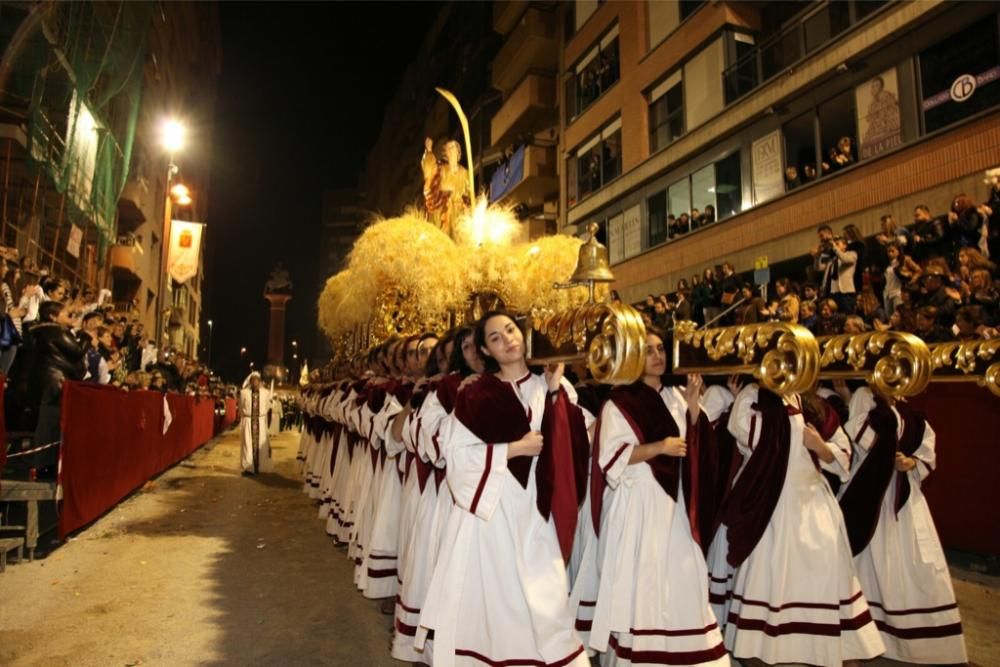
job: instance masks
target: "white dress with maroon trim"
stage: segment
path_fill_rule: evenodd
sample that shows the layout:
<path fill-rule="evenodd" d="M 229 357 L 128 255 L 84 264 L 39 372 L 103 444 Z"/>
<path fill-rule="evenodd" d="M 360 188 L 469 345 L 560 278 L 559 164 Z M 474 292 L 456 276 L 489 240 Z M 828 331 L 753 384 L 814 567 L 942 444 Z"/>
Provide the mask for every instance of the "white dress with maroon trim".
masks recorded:
<path fill-rule="evenodd" d="M 839 666 L 846 660 L 873 659 L 885 650 L 854 569 L 851 551 L 840 508 L 826 481 L 803 443 L 804 419 L 798 412 L 790 415 L 791 431 L 789 457 L 784 485 L 767 528 L 749 556 L 736 568 L 725 630 L 726 645 L 735 659 L 756 658 L 768 663 L 794 663 Z M 759 443 L 761 415 L 753 406 L 757 400 L 757 385 L 747 385 L 736 398 L 728 425 L 746 461 Z M 840 430 L 828 444 L 836 461 L 822 466 L 846 480 L 851 446 Z M 790 399 L 795 410 L 800 406 L 797 396 Z"/>
<path fill-rule="evenodd" d="M 362 440 L 348 446 L 351 450 L 350 463 L 347 476 L 343 486 L 342 512 L 336 531 L 336 536 L 341 542 L 350 543 L 354 538 L 354 520 L 356 504 L 361 483 L 360 479 L 365 463 L 365 451 L 367 444 Z M 360 408 L 355 405 L 353 397 L 344 409 L 347 429 L 356 435 L 360 434 L 359 426 L 360 420 Z M 347 556 L 351 558 L 350 549 Z"/>
<path fill-rule="evenodd" d="M 416 645 L 421 647 L 428 631 L 434 630 L 433 667 L 523 665 L 550 667 L 589 667 L 588 657 L 574 628 L 565 568 L 552 519 L 544 520 L 537 509 L 535 474 L 537 460 L 533 460 L 526 490 L 507 470 L 507 443 L 485 445 L 457 419 L 448 419 L 447 478 L 458 508 L 452 511 L 421 616 Z M 527 412 L 532 429 L 540 430 L 547 392 L 546 381 L 540 376 L 529 375 L 512 385 Z M 575 390 L 565 381 L 566 392 L 575 402 Z"/>
<path fill-rule="evenodd" d="M 378 440 L 379 448 L 385 450 L 384 460 L 380 460 L 380 473 L 373 482 L 374 514 L 368 544 L 362 563 L 362 578 L 365 582 L 364 597 L 371 599 L 381 599 L 395 596 L 398 590 L 397 574 L 398 558 L 397 550 L 400 483 L 396 468 L 398 449 L 391 444 L 391 421 L 403 409 L 393 396 L 388 396 L 382 409 L 374 420 L 373 437 Z"/>
<path fill-rule="evenodd" d="M 660 485 L 647 463 L 629 465 L 630 456 L 639 442 L 626 417 L 612 401 L 607 402 L 602 412 L 599 461 L 608 487 L 603 507 L 597 561 L 600 568 L 600 581 L 589 646 L 602 653 L 601 662 L 605 667 L 638 664 L 703 665 L 730 665 L 719 626 L 708 603 L 707 568 L 699 545 L 693 540 L 682 492 L 675 502 Z M 683 438 L 686 428 L 686 403 L 676 387 L 664 387 L 659 393 L 678 425 Z"/>
<path fill-rule="evenodd" d="M 444 544 L 445 531 L 455 504 L 450 488 L 444 478 L 439 484 L 435 478 L 432 482 L 437 486 L 436 504 L 433 510 L 433 519 L 428 529 L 429 539 L 427 550 L 429 561 L 427 565 L 431 578 L 435 569 L 441 550 L 451 546 Z M 450 413 L 439 421 L 433 433 L 427 430 L 428 444 L 425 448 L 430 455 L 430 461 L 439 471 L 444 471 L 446 467 L 447 442 L 443 435 L 451 430 L 449 423 L 454 418 Z M 423 663 L 433 664 L 433 638 L 426 638 L 423 643 Z M 437 410 L 443 412 L 443 408 L 435 396 L 427 398 L 429 402 L 433 397 L 434 402 L 429 408 L 432 413 Z M 415 620 L 419 628 L 419 613 Z M 430 585 L 430 578 L 427 583 L 428 589 Z M 426 590 L 423 598 L 426 600 Z"/>
<path fill-rule="evenodd" d="M 591 513 L 590 482 L 591 464 L 588 456 L 585 496 L 580 508 L 573 546 L 567 568 L 568 578 L 571 591 L 570 604 L 575 616 L 575 627 L 589 654 L 593 655 L 594 651 L 589 647 L 589 640 L 599 583 L 597 559 L 598 538 L 595 532 Z M 596 418 L 586 409 L 581 407 L 589 435 Z M 588 446 L 588 454 L 592 450 Z"/>
<path fill-rule="evenodd" d="M 870 544 L 854 558 L 859 578 L 886 647 L 885 657 L 902 662 L 925 664 L 960 664 L 968 661 L 959 612 L 947 564 L 921 484 L 935 467 L 935 433 L 928 423 L 922 441 L 914 456 L 918 465 L 905 475 L 910 488 L 909 497 L 897 514 L 895 510 L 895 474 L 883 498 L 878 522 Z M 866 426 L 868 415 L 876 405 L 868 387 L 855 392 L 850 403 L 850 416 L 846 428 L 855 440 L 856 469 L 865 458 L 874 441 L 874 432 Z M 898 435 L 902 435 L 904 423 L 897 411 Z"/>
<path fill-rule="evenodd" d="M 331 419 L 341 425 L 339 440 L 334 457 L 332 472 L 329 467 L 324 473 L 323 485 L 323 498 L 328 507 L 326 518 L 326 533 L 343 542 L 342 535 L 346 534 L 346 512 L 345 505 L 346 489 L 351 470 L 350 448 L 346 412 L 350 399 L 345 396 L 340 396 L 331 405 Z"/>
<path fill-rule="evenodd" d="M 391 655 L 396 659 L 412 662 L 429 662 L 427 652 L 416 650 L 415 637 L 421 611 L 436 561 L 440 528 L 437 524 L 438 490 L 432 473 L 425 483 L 423 491 L 419 492 L 419 483 L 414 490 L 419 494 L 415 503 L 413 526 L 408 539 L 406 552 L 400 557 L 405 566 L 395 611 L 396 617 L 394 638 Z M 413 420 L 416 427 L 414 438 L 417 456 L 426 463 L 434 465 L 439 448 L 432 439 L 446 415 L 437 398 L 436 392 L 431 392 L 426 398 Z M 417 469 L 410 470 L 411 477 L 417 478 Z"/>
<path fill-rule="evenodd" d="M 398 547 L 399 551 L 398 578 L 400 592 L 408 587 L 407 581 L 413 564 L 411 545 L 417 514 L 420 507 L 421 495 L 419 488 L 415 459 L 419 439 L 418 424 L 418 412 L 413 412 L 406 419 L 402 433 L 402 442 L 406 451 L 400 455 L 400 471 L 404 479 L 401 494 Z M 421 659 L 414 646 L 413 638 L 405 633 L 395 632 L 391 653 L 396 659 L 414 662 Z M 400 624 L 413 626 L 414 616 L 420 615 L 406 609 L 417 609 L 398 600 L 395 609 L 395 627 L 400 628 Z"/>

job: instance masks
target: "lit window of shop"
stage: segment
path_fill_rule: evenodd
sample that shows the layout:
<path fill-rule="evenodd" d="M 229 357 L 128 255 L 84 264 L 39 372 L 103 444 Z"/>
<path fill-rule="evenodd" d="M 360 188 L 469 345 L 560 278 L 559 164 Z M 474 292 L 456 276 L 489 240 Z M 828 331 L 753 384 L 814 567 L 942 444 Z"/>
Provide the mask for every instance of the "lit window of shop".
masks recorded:
<path fill-rule="evenodd" d="M 683 85 L 680 70 L 654 88 L 649 95 L 649 130 L 650 152 L 655 152 L 682 136 L 685 130 L 683 102 Z"/>
<path fill-rule="evenodd" d="M 566 80 L 566 101 L 568 112 L 567 122 L 571 121 L 589 107 L 620 79 L 618 28 L 617 24 L 578 62 Z"/>
<path fill-rule="evenodd" d="M 1000 41 L 997 15 L 992 14 L 920 53 L 919 58 L 920 81 L 922 94 L 921 106 L 925 131 L 932 132 L 1000 104 Z"/>

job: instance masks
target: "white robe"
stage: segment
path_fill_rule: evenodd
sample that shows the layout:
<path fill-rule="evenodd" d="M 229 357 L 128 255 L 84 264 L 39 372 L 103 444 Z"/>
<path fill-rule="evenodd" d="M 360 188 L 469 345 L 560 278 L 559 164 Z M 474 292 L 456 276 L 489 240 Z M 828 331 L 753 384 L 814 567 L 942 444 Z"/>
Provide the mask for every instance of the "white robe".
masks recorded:
<path fill-rule="evenodd" d="M 875 658 L 885 650 L 857 578 L 842 514 L 833 493 L 803 443 L 804 419 L 800 413 L 790 415 L 790 447 L 784 484 L 770 520 L 755 548 L 733 573 L 725 635 L 726 645 L 735 659 L 756 658 L 770 664 L 785 663 L 838 666 L 847 660 Z M 759 387 L 751 383 L 736 398 L 728 425 L 746 462 L 758 448 L 763 416 L 755 407 Z M 819 465 L 846 480 L 849 467 L 850 444 L 841 430 L 826 444 L 836 460 Z M 726 533 L 720 530 L 712 549 L 726 551 L 718 542 Z M 787 399 L 794 408 L 800 407 L 797 395 Z"/>
<path fill-rule="evenodd" d="M 730 665 L 719 626 L 708 602 L 708 572 L 702 553 L 691 532 L 682 492 L 675 502 L 661 487 L 648 463 L 628 464 L 637 442 L 634 430 L 616 404 L 609 400 L 603 407 L 600 436 L 600 464 L 608 486 L 604 496 L 597 559 L 600 574 L 589 645 L 601 653 L 604 667 L 648 663 Z M 677 387 L 662 387 L 659 393 L 684 437 L 686 428 L 686 402 Z M 586 585 L 588 577 L 582 572 L 577 586 Z"/>
<path fill-rule="evenodd" d="M 270 406 L 269 435 L 277 435 L 281 433 L 281 424 L 283 416 L 283 408 L 282 401 L 276 396 L 271 399 Z"/>
<path fill-rule="evenodd" d="M 471 666 L 480 667 L 485 663 L 534 664 L 555 664 L 572 667 L 589 667 L 589 660 L 574 627 L 565 568 L 552 518 L 545 521 L 537 510 L 535 472 L 538 460 L 533 458 L 527 488 L 522 488 L 507 470 L 507 443 L 486 445 L 457 419 L 449 419 L 446 438 L 447 479 L 458 507 L 450 513 L 445 535 L 421 614 L 416 644 L 420 648 L 430 629 L 434 631 L 433 667 Z M 511 385 L 530 417 L 531 429 L 540 429 L 547 393 L 546 381 L 540 376 L 530 375 Z M 564 386 L 574 402 L 577 393 L 565 382 Z"/>
<path fill-rule="evenodd" d="M 968 661 L 959 612 L 947 564 L 921 484 L 935 466 L 935 433 L 928 423 L 921 444 L 913 455 L 918 465 L 905 476 L 910 488 L 909 497 L 897 514 L 895 510 L 895 472 L 883 497 L 878 522 L 870 542 L 855 558 L 859 578 L 886 647 L 885 657 L 902 662 L 926 664 L 960 664 Z M 860 388 L 850 401 L 847 431 L 854 439 L 856 460 L 852 474 L 859 468 L 875 441 L 875 432 L 865 424 L 876 403 L 869 388 Z M 894 408 L 898 422 L 897 436 L 902 436 L 905 423 Z"/>
<path fill-rule="evenodd" d="M 267 415 L 270 402 L 270 392 L 262 386 L 258 391 L 257 412 L 255 418 L 252 409 L 252 390 L 248 387 L 241 390 L 240 399 L 241 431 L 242 438 L 241 457 L 241 470 L 248 472 L 272 472 L 270 444 L 267 429 Z M 256 468 L 254 457 L 255 450 L 257 454 Z"/>

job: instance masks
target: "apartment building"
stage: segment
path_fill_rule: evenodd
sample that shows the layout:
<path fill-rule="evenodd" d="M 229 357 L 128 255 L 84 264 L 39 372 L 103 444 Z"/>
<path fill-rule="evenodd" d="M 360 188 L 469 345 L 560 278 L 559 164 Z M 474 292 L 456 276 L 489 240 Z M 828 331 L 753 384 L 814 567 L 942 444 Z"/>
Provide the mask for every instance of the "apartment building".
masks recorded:
<path fill-rule="evenodd" d="M 985 198 L 982 171 L 1000 163 L 1000 32 L 995 2 L 902 2 L 863 0 L 798 2 L 644 1 L 602 2 L 579 0 L 561 5 L 562 48 L 559 77 L 559 229 L 575 234 L 591 221 L 600 223 L 623 298 L 633 301 L 650 292 L 673 291 L 677 280 L 729 259 L 739 272 L 754 268 L 755 260 L 766 255 L 771 265 L 803 256 L 815 242 L 815 228 L 823 223 L 839 228 L 853 222 L 867 235 L 877 230 L 882 213 L 908 223 L 917 203 L 943 213 L 957 192 Z M 715 211 L 708 219 L 693 223 L 692 212 Z"/>

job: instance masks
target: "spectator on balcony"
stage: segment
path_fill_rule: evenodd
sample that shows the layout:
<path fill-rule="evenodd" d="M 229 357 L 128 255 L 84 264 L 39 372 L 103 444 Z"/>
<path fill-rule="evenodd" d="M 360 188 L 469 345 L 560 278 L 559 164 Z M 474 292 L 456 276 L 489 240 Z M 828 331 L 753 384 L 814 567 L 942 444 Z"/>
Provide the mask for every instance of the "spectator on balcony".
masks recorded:
<path fill-rule="evenodd" d="M 846 248 L 848 252 L 853 252 L 857 255 L 853 273 L 854 283 L 854 293 L 860 294 L 863 283 L 863 277 L 867 264 L 865 256 L 865 239 L 859 228 L 853 224 L 849 224 L 844 227 L 843 234 L 846 244 Z"/>
<path fill-rule="evenodd" d="M 873 285 L 869 283 L 863 286 L 862 290 L 858 298 L 856 309 L 857 314 L 861 316 L 865 322 L 870 323 L 879 320 L 884 322 L 888 320 L 888 317 L 877 294 Z"/>
<path fill-rule="evenodd" d="M 989 270 L 985 268 L 976 268 L 971 271 L 968 283 L 963 283 L 963 303 L 969 306 L 977 306 L 982 309 L 984 322 L 989 326 L 995 326 L 1000 323 L 1000 294 Z"/>
<path fill-rule="evenodd" d="M 704 320 L 706 324 L 713 321 L 717 317 L 721 311 L 720 304 L 720 286 L 717 278 L 718 274 L 715 268 L 709 267 L 704 269 L 702 277 L 702 283 L 706 292 L 706 300 L 704 308 Z"/>
<path fill-rule="evenodd" d="M 798 170 L 796 166 L 790 166 L 785 169 L 785 184 L 786 192 L 792 191 L 802 185 L 802 182 L 799 176 Z"/>
<path fill-rule="evenodd" d="M 667 313 L 667 307 L 665 302 L 658 300 L 656 300 L 653 307 L 653 311 L 651 315 L 651 320 L 652 324 L 661 329 L 665 329 L 670 317 Z"/>
<path fill-rule="evenodd" d="M 4 317 L 2 336 L 0 340 L 0 374 L 7 375 L 15 359 L 22 335 L 22 318 L 26 311 L 15 304 L 14 291 L 19 271 L 16 264 L 10 263 L 4 263 L 5 272 L 0 287 L 3 297 L 0 305 L 4 309 L 0 315 Z"/>
<path fill-rule="evenodd" d="M 679 215 L 674 222 L 673 231 L 674 236 L 685 234 L 691 230 L 690 217 L 688 213 L 684 212 Z"/>
<path fill-rule="evenodd" d="M 939 324 L 938 318 L 939 310 L 933 306 L 924 306 L 917 309 L 915 318 L 916 326 L 914 333 L 920 337 L 927 343 L 931 343 L 946 342 L 952 339 L 951 332 L 947 330 Z"/>
<path fill-rule="evenodd" d="M 833 238 L 828 241 L 824 240 L 824 235 L 831 235 L 829 226 L 820 227 L 821 244 L 813 252 L 815 269 L 822 275 L 822 295 L 833 298 L 837 303 L 838 311 L 843 314 L 854 312 L 857 293 L 855 285 L 855 270 L 858 259 L 857 252 L 849 249 L 847 241 L 841 237 Z M 822 319 L 822 307 L 820 309 Z"/>
<path fill-rule="evenodd" d="M 799 317 L 800 315 L 799 323 L 815 335 L 817 332 L 818 318 L 816 312 L 816 305 L 815 301 L 804 301 L 800 303 Z"/>
<path fill-rule="evenodd" d="M 843 327 L 844 317 L 839 311 L 838 303 L 832 298 L 826 298 L 820 302 L 818 312 L 818 317 L 815 327 L 815 335 L 832 335 L 840 333 Z"/>
<path fill-rule="evenodd" d="M 915 207 L 913 214 L 912 254 L 916 261 L 922 262 L 932 257 L 945 257 L 949 252 L 951 237 L 951 231 L 946 218 L 932 217 L 930 210 L 926 205 L 922 204 Z"/>
<path fill-rule="evenodd" d="M 735 309 L 735 324 L 739 325 L 750 324 L 768 321 L 770 313 L 764 300 L 758 295 L 756 286 L 748 284 L 743 284 L 740 289 L 741 305 Z"/>
<path fill-rule="evenodd" d="M 852 315 L 848 315 L 844 320 L 842 332 L 845 334 L 849 334 L 854 335 L 866 332 L 868 329 L 864 319 L 858 315 L 854 314 Z"/>
<path fill-rule="evenodd" d="M 775 291 L 776 299 L 769 309 L 777 319 L 784 322 L 794 323 L 798 323 L 801 305 L 799 297 L 796 290 L 788 278 L 782 277 L 775 282 Z"/>
<path fill-rule="evenodd" d="M 849 166 L 855 162 L 851 138 L 847 136 L 843 136 L 838 141 L 836 146 L 830 148 L 828 152 L 828 159 L 824 164 L 825 170 L 834 172 Z"/>
<path fill-rule="evenodd" d="M 956 310 L 962 304 L 961 293 L 953 287 L 945 283 L 948 277 L 947 271 L 938 263 L 929 263 L 925 269 L 922 278 L 923 297 L 920 304 L 935 307 L 937 323 L 945 327 L 950 327 Z"/>
<path fill-rule="evenodd" d="M 800 309 L 802 304 L 807 303 L 812 303 L 814 314 L 817 309 L 818 292 L 818 288 L 817 284 L 811 281 L 806 281 L 802 287 L 802 293 L 800 301 Z"/>
<path fill-rule="evenodd" d="M 915 284 L 919 279 L 922 273 L 921 267 L 903 252 L 903 247 L 896 242 L 886 245 L 885 250 L 888 263 L 884 271 L 884 280 L 883 301 L 887 315 L 891 316 L 892 312 L 902 301 L 902 291 L 904 286 Z"/>
<path fill-rule="evenodd" d="M 702 220 L 702 215 L 698 208 L 692 208 L 689 217 L 691 230 L 697 229 L 701 226 Z"/>
<path fill-rule="evenodd" d="M 985 211 L 976 206 L 972 199 L 962 192 L 954 198 L 948 215 L 948 219 L 954 234 L 955 245 L 961 248 L 967 247 L 976 248 L 988 255 L 988 241 L 989 229 L 988 218 Z"/>
<path fill-rule="evenodd" d="M 704 324 L 706 321 L 706 308 L 711 305 L 711 290 L 703 281 L 701 275 L 695 274 L 691 276 L 691 294 L 692 316 L 693 320 L 699 324 Z"/>
<path fill-rule="evenodd" d="M 910 246 L 912 235 L 910 231 L 904 227 L 898 224 L 892 215 L 887 214 L 880 217 L 881 231 L 876 236 L 876 240 L 883 248 L 887 248 L 891 245 L 895 245 L 902 249 L 906 249 Z"/>
<path fill-rule="evenodd" d="M 983 337 L 988 327 L 984 324 L 982 309 L 978 306 L 964 306 L 956 312 L 955 320 L 954 333 L 960 339 L 969 339 Z"/>
<path fill-rule="evenodd" d="M 672 316 L 673 322 L 692 320 L 694 316 L 693 306 L 690 299 L 691 295 L 691 291 L 686 279 L 681 279 L 678 283 L 677 295 L 677 299 L 672 310 Z"/>
<path fill-rule="evenodd" d="M 703 226 L 711 224 L 716 222 L 716 213 L 714 205 L 708 204 L 710 205 L 706 205 L 701 217 L 701 225 Z"/>
<path fill-rule="evenodd" d="M 719 282 L 720 300 L 720 305 L 722 309 L 730 308 L 738 299 L 742 282 L 736 274 L 733 266 L 731 262 L 727 261 L 722 264 L 722 276 Z"/>
<path fill-rule="evenodd" d="M 803 183 L 809 183 L 815 181 L 818 176 L 815 164 L 810 162 L 805 164 L 803 168 Z"/>

